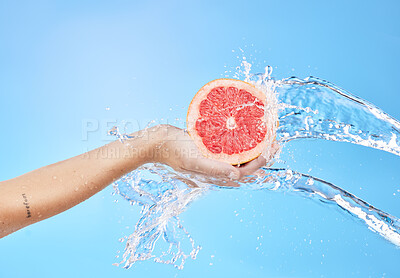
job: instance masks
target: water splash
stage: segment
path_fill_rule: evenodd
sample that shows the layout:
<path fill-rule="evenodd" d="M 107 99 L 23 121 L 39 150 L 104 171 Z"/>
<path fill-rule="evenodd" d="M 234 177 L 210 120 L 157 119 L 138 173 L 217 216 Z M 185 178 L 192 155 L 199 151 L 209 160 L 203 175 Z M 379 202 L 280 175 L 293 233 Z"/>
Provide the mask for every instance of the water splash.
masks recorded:
<path fill-rule="evenodd" d="M 281 112 L 279 116 L 280 123 L 279 136 L 281 141 L 288 141 L 296 139 L 312 138 L 316 138 L 334 141 L 348 142 L 382 150 L 392 153 L 396 155 L 400 155 L 400 122 L 395 119 L 377 107 L 358 97 L 351 94 L 329 82 L 313 77 L 309 77 L 303 80 L 294 77 L 279 81 L 276 89 L 280 103 L 287 105 Z M 302 107 L 307 109 L 299 109 L 296 107 Z"/>
<path fill-rule="evenodd" d="M 190 203 L 206 191 L 206 186 L 200 187 L 196 185 L 189 179 L 183 178 L 182 174 L 169 169 L 162 165 L 152 164 L 147 164 L 130 173 L 114 183 L 114 188 L 116 192 L 122 196 L 133 205 L 137 204 L 142 207 L 141 217 L 135 227 L 134 233 L 127 237 L 125 250 L 122 262 L 116 265 L 124 264 L 125 269 L 131 267 L 133 263 L 153 258 L 156 262 L 174 265 L 177 269 L 182 269 L 186 259 L 189 257 L 195 259 L 198 252 L 201 248 L 197 246 L 191 236 L 182 225 L 178 217 Z M 161 238 L 168 244 L 167 251 L 162 251 L 157 256 L 153 253 L 156 242 Z"/>
<path fill-rule="evenodd" d="M 313 176 L 292 171 L 287 169 L 262 169 L 264 170 L 258 179 L 249 184 L 243 184 L 243 187 L 248 187 L 251 189 L 266 189 L 276 191 L 289 192 L 304 196 L 324 203 L 333 204 L 355 217 L 361 222 L 367 225 L 370 230 L 379 234 L 389 241 L 397 246 L 400 246 L 400 220 L 393 216 L 378 209 L 348 192 L 329 182 L 313 177 Z"/>
<path fill-rule="evenodd" d="M 295 77 L 276 81 L 272 76 L 272 67 L 266 67 L 265 73 L 250 75 L 251 64 L 244 59 L 235 76 L 252 83 L 266 93 L 270 117 L 274 117 L 278 120 L 277 139 L 282 144 L 289 141 L 317 138 L 326 140 L 348 142 L 382 150 L 400 156 L 400 122 L 373 105 L 324 80 L 313 77 L 309 77 L 303 80 Z M 164 165 L 145 165 L 122 178 L 114 184 L 115 191 L 131 203 L 142 207 L 141 217 L 136 225 L 134 233 L 127 238 L 125 250 L 121 264 L 128 268 L 138 261 L 152 259 L 157 262 L 169 264 L 181 269 L 187 258 L 195 259 L 200 248 L 180 222 L 179 215 L 198 197 L 210 190 L 223 190 L 236 187 L 227 187 L 224 181 L 180 173 Z M 378 209 L 337 186 L 312 176 L 300 173 L 290 169 L 280 169 L 264 168 L 237 184 L 241 190 L 268 190 L 293 193 L 315 200 L 336 205 L 366 225 L 369 229 L 385 238 L 396 246 L 400 246 L 400 223 L 399 219 Z M 126 138 L 115 128 L 110 131 L 122 141 Z M 155 247 L 167 243 L 166 249 Z"/>

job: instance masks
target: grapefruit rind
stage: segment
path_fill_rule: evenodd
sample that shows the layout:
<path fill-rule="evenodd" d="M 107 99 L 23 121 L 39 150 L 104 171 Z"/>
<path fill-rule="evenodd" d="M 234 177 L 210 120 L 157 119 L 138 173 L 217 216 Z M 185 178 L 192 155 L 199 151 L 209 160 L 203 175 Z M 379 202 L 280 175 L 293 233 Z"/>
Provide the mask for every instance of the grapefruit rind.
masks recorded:
<path fill-rule="evenodd" d="M 272 141 L 275 136 L 274 123 L 270 122 L 270 117 L 264 116 L 264 121 L 267 128 L 267 132 L 263 140 L 250 150 L 239 153 L 229 154 L 221 153 L 215 154 L 209 151 L 203 143 L 202 138 L 197 133 L 195 126 L 196 121 L 200 116 L 200 111 L 199 106 L 202 100 L 204 100 L 212 89 L 218 87 L 234 87 L 245 90 L 263 102 L 265 108 L 266 104 L 266 96 L 262 91 L 251 84 L 237 79 L 216 79 L 203 86 L 196 94 L 190 103 L 187 115 L 187 130 L 192 139 L 203 155 L 208 158 L 232 164 L 233 165 L 243 164 L 252 160 L 258 157 Z"/>

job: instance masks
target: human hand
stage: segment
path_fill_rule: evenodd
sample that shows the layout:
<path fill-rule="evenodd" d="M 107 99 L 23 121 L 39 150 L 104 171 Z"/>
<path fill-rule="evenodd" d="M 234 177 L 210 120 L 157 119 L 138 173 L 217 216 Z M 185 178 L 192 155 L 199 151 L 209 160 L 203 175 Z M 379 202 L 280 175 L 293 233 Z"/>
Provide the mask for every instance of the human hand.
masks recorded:
<path fill-rule="evenodd" d="M 261 156 L 239 167 L 215 160 L 209 159 L 203 156 L 194 143 L 189 134 L 182 129 L 168 125 L 160 125 L 155 128 L 156 132 L 155 140 L 157 142 L 154 147 L 152 162 L 159 162 L 167 165 L 178 171 L 181 171 L 201 174 L 215 178 L 222 178 L 234 180 L 240 180 L 245 176 L 253 173 L 261 167 L 270 162 L 279 148 L 278 144 L 274 143 L 272 151 L 267 159 Z"/>

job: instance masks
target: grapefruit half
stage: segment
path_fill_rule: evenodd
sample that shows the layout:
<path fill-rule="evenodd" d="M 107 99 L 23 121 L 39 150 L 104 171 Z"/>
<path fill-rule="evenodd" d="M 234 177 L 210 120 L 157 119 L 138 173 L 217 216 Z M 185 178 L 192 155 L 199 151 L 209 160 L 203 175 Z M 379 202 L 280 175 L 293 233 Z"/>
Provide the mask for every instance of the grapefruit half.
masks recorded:
<path fill-rule="evenodd" d="M 251 84 L 240 80 L 232 79 L 218 79 L 208 83 L 201 88 L 194 97 L 189 106 L 187 117 L 187 126 L 188 132 L 196 145 L 205 157 L 229 163 L 233 165 L 242 164 L 258 157 L 272 141 L 273 136 L 272 122 L 269 122 L 265 112 L 266 102 L 266 95 L 260 90 Z"/>

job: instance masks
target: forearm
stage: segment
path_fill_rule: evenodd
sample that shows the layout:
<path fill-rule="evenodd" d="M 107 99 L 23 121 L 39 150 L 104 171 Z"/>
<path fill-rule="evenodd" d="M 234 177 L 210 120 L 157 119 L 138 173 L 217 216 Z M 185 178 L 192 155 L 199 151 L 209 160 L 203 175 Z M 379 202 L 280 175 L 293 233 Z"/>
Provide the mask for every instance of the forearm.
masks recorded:
<path fill-rule="evenodd" d="M 252 173 L 265 164 L 266 160 L 261 156 L 242 167 L 234 167 L 227 163 L 208 159 L 201 154 L 190 137 L 184 130 L 168 125 L 160 125 L 150 129 L 133 134 L 134 138 L 127 139 L 124 143 L 117 141 L 81 155 L 38 169 L 8 181 L 0 182 L 0 238 L 26 226 L 62 212 L 74 206 L 92 196 L 123 175 L 148 162 L 157 162 L 165 164 L 178 171 L 182 171 L 231 180 L 241 178 Z"/>
<path fill-rule="evenodd" d="M 151 160 L 155 142 L 157 141 L 156 132 L 152 131 L 133 134 L 141 136 L 128 140 L 124 143 L 117 141 L 86 153 L 30 172 L 16 178 L 0 183 L 0 238 L 26 226 L 62 212 L 74 206 L 87 199 L 130 171 Z"/>

